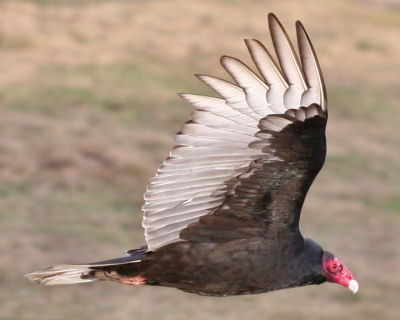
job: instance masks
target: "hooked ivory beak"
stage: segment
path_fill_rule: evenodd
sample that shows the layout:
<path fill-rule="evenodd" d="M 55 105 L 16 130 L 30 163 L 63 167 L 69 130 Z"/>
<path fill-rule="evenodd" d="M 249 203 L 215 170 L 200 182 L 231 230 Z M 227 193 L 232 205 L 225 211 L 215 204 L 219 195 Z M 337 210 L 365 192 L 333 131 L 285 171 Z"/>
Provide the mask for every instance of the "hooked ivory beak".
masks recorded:
<path fill-rule="evenodd" d="M 348 288 L 351 292 L 352 290 L 353 295 L 354 294 L 358 291 L 359 286 L 357 281 L 355 280 L 351 280 L 349 283 Z"/>

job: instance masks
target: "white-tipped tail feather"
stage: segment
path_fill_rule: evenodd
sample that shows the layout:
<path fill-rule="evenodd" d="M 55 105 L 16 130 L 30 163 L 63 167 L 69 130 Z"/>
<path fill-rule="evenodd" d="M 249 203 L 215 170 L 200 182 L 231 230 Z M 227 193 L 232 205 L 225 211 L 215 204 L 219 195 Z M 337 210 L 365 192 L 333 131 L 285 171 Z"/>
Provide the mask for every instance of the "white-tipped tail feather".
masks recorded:
<path fill-rule="evenodd" d="M 34 282 L 44 285 L 63 285 L 81 283 L 92 282 L 100 279 L 89 275 L 90 270 L 90 266 L 86 265 L 57 265 L 49 268 L 33 272 L 25 275 L 28 279 Z"/>
<path fill-rule="evenodd" d="M 119 266 L 129 264 L 135 264 L 140 263 L 142 259 L 146 256 L 147 247 L 141 247 L 143 248 L 129 250 L 124 257 L 84 264 L 68 265 L 67 264 L 54 266 L 24 275 L 31 281 L 44 285 L 66 285 L 71 284 L 91 282 L 99 280 L 116 280 L 115 276 L 108 276 L 108 273 L 114 271 Z"/>

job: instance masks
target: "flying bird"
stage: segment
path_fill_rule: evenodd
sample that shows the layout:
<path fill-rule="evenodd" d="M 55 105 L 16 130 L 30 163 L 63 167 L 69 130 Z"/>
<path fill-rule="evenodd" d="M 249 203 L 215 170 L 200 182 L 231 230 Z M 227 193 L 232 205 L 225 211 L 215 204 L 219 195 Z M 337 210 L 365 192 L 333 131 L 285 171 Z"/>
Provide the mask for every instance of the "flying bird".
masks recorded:
<path fill-rule="evenodd" d="M 213 296 L 252 294 L 300 286 L 330 282 L 337 283 L 356 293 L 359 285 L 341 260 L 309 238 L 303 236 L 299 229 L 300 214 L 308 190 L 325 161 L 326 149 L 325 130 L 328 116 L 325 84 L 313 46 L 301 22 L 296 21 L 296 28 L 299 56 L 296 52 L 284 28 L 274 14 L 268 14 L 268 25 L 279 65 L 262 43 L 256 40 L 244 40 L 259 74 L 258 75 L 238 59 L 228 56 L 221 56 L 221 64 L 233 79 L 233 83 L 208 75 L 196 76 L 217 93 L 220 98 L 191 94 L 181 94 L 182 98 L 194 105 L 195 111 L 175 136 L 173 149 L 150 181 L 144 194 L 143 223 L 147 245 L 137 249 L 129 250 L 124 257 L 80 265 L 59 265 L 27 274 L 28 279 L 44 285 L 58 285 L 110 280 L 126 284 L 174 287 L 190 293 Z"/>

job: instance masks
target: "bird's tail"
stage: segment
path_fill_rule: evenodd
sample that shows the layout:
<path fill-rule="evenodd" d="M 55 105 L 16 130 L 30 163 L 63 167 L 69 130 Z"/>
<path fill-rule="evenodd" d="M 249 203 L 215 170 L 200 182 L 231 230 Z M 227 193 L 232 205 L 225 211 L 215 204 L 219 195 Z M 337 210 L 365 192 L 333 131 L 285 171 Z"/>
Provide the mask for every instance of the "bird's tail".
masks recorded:
<path fill-rule="evenodd" d="M 44 285 L 62 285 L 91 282 L 101 280 L 112 280 L 130 284 L 144 284 L 140 282 L 141 276 L 136 277 L 136 282 L 132 282 L 132 276 L 127 278 L 125 274 L 129 269 L 128 274 L 134 275 L 134 270 L 139 268 L 132 267 L 132 266 L 140 263 L 147 255 L 147 248 L 142 248 L 128 251 L 126 256 L 119 258 L 91 263 L 71 265 L 57 265 L 41 270 L 32 272 L 25 275 L 31 281 Z"/>

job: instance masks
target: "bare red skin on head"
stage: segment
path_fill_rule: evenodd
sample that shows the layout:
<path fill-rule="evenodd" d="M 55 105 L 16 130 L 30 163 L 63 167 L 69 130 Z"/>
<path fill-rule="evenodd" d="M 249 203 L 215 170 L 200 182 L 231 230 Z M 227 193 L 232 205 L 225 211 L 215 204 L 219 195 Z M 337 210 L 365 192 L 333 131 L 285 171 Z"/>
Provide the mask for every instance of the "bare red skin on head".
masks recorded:
<path fill-rule="evenodd" d="M 326 277 L 327 281 L 337 283 L 349 289 L 349 284 L 351 280 L 355 280 L 351 273 L 349 269 L 342 263 L 342 261 L 337 258 L 332 254 L 324 250 L 322 258 L 322 274 Z"/>

